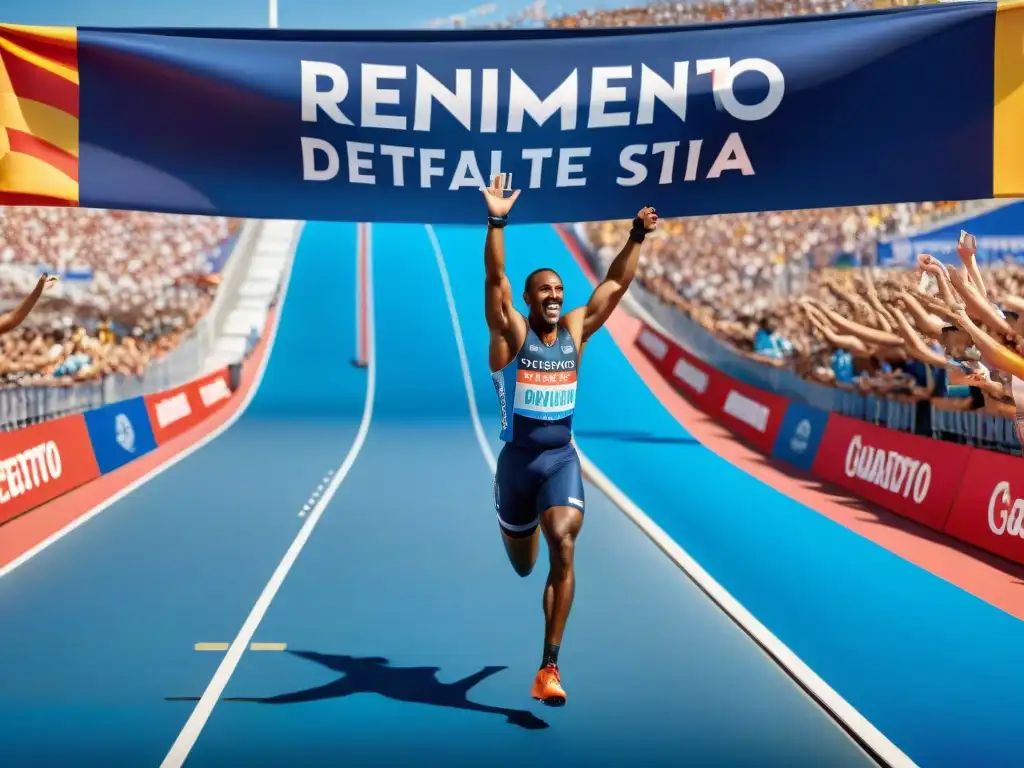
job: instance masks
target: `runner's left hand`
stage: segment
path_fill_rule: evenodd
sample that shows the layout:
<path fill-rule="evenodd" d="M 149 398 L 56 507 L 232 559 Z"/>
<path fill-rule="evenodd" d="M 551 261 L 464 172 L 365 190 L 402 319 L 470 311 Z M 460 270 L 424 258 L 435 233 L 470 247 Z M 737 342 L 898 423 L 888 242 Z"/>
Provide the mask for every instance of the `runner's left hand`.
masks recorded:
<path fill-rule="evenodd" d="M 646 206 L 640 210 L 637 216 L 641 221 L 645 230 L 648 232 L 653 232 L 657 227 L 658 219 L 654 207 Z"/>

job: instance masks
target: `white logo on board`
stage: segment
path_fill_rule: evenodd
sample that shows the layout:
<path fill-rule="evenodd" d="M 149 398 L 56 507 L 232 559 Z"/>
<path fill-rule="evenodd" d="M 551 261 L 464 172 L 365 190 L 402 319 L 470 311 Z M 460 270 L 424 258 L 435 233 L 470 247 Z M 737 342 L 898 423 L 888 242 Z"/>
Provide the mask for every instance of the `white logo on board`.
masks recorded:
<path fill-rule="evenodd" d="M 812 429 L 808 419 L 803 419 L 797 425 L 790 442 L 790 446 L 793 451 L 798 454 L 802 454 L 807 448 Z"/>
<path fill-rule="evenodd" d="M 118 413 L 115 419 L 114 424 L 115 438 L 118 445 L 127 452 L 132 453 L 135 451 L 135 434 L 133 426 L 129 418 L 123 413 Z"/>

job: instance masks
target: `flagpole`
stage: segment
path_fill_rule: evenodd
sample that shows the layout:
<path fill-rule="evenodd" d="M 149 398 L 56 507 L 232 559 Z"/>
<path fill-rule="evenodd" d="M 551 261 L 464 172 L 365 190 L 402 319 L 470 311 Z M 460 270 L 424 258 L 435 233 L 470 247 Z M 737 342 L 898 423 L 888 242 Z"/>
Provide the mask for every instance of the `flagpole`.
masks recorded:
<path fill-rule="evenodd" d="M 275 30 L 278 26 L 278 4 L 277 0 L 268 0 L 268 27 Z"/>

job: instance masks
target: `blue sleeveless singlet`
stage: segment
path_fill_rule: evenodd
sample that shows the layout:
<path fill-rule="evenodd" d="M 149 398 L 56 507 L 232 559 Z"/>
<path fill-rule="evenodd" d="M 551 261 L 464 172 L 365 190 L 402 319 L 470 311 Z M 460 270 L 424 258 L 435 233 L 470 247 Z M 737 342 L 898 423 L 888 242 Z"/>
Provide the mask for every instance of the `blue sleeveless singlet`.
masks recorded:
<path fill-rule="evenodd" d="M 565 446 L 571 442 L 573 416 L 576 396 L 578 355 L 576 346 L 568 330 L 559 325 L 556 341 L 550 346 L 545 345 L 530 327 L 524 342 L 515 358 L 501 370 L 491 373 L 501 409 L 501 440 L 516 446 L 538 450 L 546 450 Z"/>

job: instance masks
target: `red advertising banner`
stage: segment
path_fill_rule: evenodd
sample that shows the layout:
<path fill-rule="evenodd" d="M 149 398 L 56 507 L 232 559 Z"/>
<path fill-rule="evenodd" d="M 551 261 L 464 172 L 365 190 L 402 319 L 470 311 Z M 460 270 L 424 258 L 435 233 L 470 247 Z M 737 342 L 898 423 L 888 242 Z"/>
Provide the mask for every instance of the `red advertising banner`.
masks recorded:
<path fill-rule="evenodd" d="M 983 450 L 973 450 L 967 465 L 967 469 L 944 530 L 949 535 L 1016 562 L 1024 563 L 1024 459 Z"/>
<path fill-rule="evenodd" d="M 93 453 L 84 416 L 75 415 L 0 434 L 0 523 L 6 522 L 17 516 L 100 476 L 100 471 Z"/>
<path fill-rule="evenodd" d="M 741 438 L 766 453 L 771 452 L 788 404 L 786 399 L 734 380 L 703 362 L 682 348 L 671 339 L 647 326 L 643 326 L 635 343 L 670 383 L 701 409 L 721 422 Z"/>
<path fill-rule="evenodd" d="M 972 449 L 967 447 L 878 427 L 859 420 L 833 414 L 829 418 L 812 470 L 815 475 L 847 489 L 893 512 L 938 530 L 942 530 L 966 472 Z"/>
<path fill-rule="evenodd" d="M 648 326 L 643 324 L 635 342 L 637 346 L 664 376 L 669 377 L 671 369 L 671 363 L 679 356 L 679 348 L 674 342 Z"/>
<path fill-rule="evenodd" d="M 229 384 L 228 369 L 221 369 L 215 373 L 203 378 L 174 389 L 152 395 L 146 396 L 145 401 L 156 443 L 160 445 L 190 429 L 216 410 L 229 400 L 232 394 Z"/>
<path fill-rule="evenodd" d="M 643 326 L 635 343 L 652 362 L 658 370 L 673 386 L 703 410 L 715 413 L 721 407 L 722 395 L 720 384 L 724 377 L 715 370 L 679 346 L 673 341 L 647 326 Z"/>
<path fill-rule="evenodd" d="M 786 398 L 757 388 L 721 375 L 721 379 L 725 382 L 721 388 L 724 394 L 715 414 L 719 421 L 744 440 L 765 453 L 771 453 L 789 402 Z"/>

